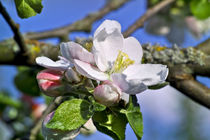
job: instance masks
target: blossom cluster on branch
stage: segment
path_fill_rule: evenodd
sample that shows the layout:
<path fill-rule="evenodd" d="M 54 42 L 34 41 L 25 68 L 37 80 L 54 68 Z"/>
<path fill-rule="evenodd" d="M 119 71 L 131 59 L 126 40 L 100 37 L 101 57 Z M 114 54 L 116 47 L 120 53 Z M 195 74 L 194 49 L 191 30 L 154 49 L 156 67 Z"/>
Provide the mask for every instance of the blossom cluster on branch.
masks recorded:
<path fill-rule="evenodd" d="M 118 113 L 123 109 L 129 110 L 134 103 L 133 96 L 146 90 L 148 87 L 164 83 L 168 74 L 168 69 L 166 65 L 158 64 L 142 64 L 143 50 L 138 40 L 133 37 L 124 38 L 121 32 L 121 26 L 117 21 L 111 20 L 105 20 L 97 29 L 94 34 L 92 43 L 86 44 L 83 46 L 74 42 L 61 43 L 60 50 L 61 55 L 58 61 L 54 61 L 44 56 L 38 57 L 36 59 L 36 63 L 48 69 L 38 72 L 37 78 L 40 88 L 46 95 L 54 97 L 61 96 L 70 96 L 74 94 L 74 99 L 71 100 L 77 103 L 84 99 L 88 98 L 88 101 L 99 104 L 105 108 L 99 111 L 96 108 L 95 112 L 103 112 L 106 108 L 110 110 L 117 107 Z M 48 118 L 49 125 L 45 123 L 46 127 L 53 129 L 70 130 L 74 130 L 80 129 L 89 118 L 94 117 L 94 113 L 84 121 L 74 128 L 69 129 L 69 126 L 65 127 L 59 119 L 52 119 L 60 117 L 59 111 L 63 108 L 59 106 L 55 113 L 55 117 L 51 117 L 52 121 Z M 126 119 L 130 124 L 139 139 L 141 136 L 137 132 L 142 130 L 134 125 L 128 111 L 125 116 L 127 117 Z M 93 119 L 95 126 L 101 131 L 101 126 L 97 124 L 102 122 L 95 121 L 98 119 Z M 82 92 L 88 92 L 83 96 L 75 96 L 75 94 L 85 94 Z M 79 110 L 81 115 L 82 109 L 81 107 Z M 71 124 L 75 122 L 66 121 Z M 132 114 L 133 118 L 137 114 Z M 90 104 L 85 101 L 86 105 Z M 90 84 L 86 84 L 88 80 Z M 123 137 L 118 138 L 123 140 Z M 68 103 L 69 105 L 73 103 Z"/>

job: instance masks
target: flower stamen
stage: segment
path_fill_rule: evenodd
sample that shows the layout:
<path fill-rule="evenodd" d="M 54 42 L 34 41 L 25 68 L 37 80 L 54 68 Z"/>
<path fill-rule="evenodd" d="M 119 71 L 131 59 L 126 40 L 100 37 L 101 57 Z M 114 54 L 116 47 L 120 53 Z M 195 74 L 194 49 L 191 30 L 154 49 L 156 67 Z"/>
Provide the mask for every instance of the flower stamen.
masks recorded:
<path fill-rule="evenodd" d="M 112 73 L 120 73 L 124 70 L 130 65 L 134 64 L 134 61 L 130 59 L 128 55 L 125 53 L 121 51 L 119 51 L 116 61 L 115 61 L 111 71 L 109 72 Z"/>

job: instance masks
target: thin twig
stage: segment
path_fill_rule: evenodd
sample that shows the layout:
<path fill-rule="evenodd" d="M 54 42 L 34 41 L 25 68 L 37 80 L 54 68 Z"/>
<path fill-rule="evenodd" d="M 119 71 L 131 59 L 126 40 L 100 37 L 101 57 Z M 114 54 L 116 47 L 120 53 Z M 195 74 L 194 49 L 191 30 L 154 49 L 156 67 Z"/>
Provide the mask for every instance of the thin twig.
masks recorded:
<path fill-rule="evenodd" d="M 90 32 L 92 27 L 93 22 L 100 19 L 105 15 L 110 12 L 118 8 L 119 8 L 129 0 L 108 0 L 106 5 L 101 9 L 98 12 L 91 14 L 88 15 L 82 19 L 75 22 L 66 26 L 62 27 L 47 31 L 32 33 L 27 33 L 26 36 L 29 39 L 39 40 L 40 39 L 52 38 L 57 37 L 63 40 L 63 39 L 67 39 L 66 38 L 70 32 L 81 31 Z"/>
<path fill-rule="evenodd" d="M 157 13 L 162 9 L 172 3 L 176 1 L 174 0 L 166 0 L 162 1 L 153 7 L 147 10 L 145 14 L 135 21 L 135 23 L 133 24 L 123 33 L 124 37 L 128 37 L 130 35 L 139 28 L 143 26 L 146 20 L 147 20 L 151 17 Z"/>
<path fill-rule="evenodd" d="M 20 56 L 24 56 L 26 54 L 25 52 L 26 46 L 24 42 L 24 39 L 19 30 L 19 28 L 17 24 L 14 24 L 16 23 L 12 20 L 4 7 L 0 1 L 0 12 L 10 27 L 14 34 L 14 39 L 19 46 L 20 50 L 19 52 Z"/>
<path fill-rule="evenodd" d="M 53 102 L 49 105 L 41 117 L 35 125 L 31 130 L 30 136 L 30 140 L 36 140 L 36 138 L 41 128 L 43 120 L 44 120 L 47 115 L 51 112 L 63 101 L 63 97 L 62 96 L 58 96 L 60 97 L 55 98 Z"/>

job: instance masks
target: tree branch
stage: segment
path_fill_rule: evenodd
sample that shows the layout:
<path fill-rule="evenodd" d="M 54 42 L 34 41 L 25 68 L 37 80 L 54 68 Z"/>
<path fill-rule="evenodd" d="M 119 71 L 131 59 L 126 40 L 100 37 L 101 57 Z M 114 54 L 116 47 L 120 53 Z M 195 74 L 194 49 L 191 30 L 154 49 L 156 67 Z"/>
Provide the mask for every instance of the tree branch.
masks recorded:
<path fill-rule="evenodd" d="M 35 125 L 31 130 L 30 136 L 30 140 L 36 140 L 36 138 L 41 128 L 43 120 L 44 120 L 47 115 L 55 109 L 56 109 L 58 105 L 60 105 L 63 100 L 63 98 L 64 97 L 60 96 L 54 99 L 54 100 L 47 108 L 44 112 L 40 119 L 36 122 L 38 123 L 35 123 Z"/>
<path fill-rule="evenodd" d="M 192 71 L 190 68 L 183 65 L 181 66 L 175 66 L 170 68 L 170 72 L 169 75 L 168 80 L 172 86 L 176 88 L 176 89 L 180 91 L 184 94 L 198 103 L 210 109 L 210 89 L 207 87 L 203 85 L 197 81 L 196 81 L 192 75 Z"/>
<path fill-rule="evenodd" d="M 207 54 L 210 55 L 210 38 L 208 38 L 208 39 L 201 43 L 196 46 L 195 48 L 202 51 Z"/>
<path fill-rule="evenodd" d="M 135 21 L 135 23 L 133 24 L 123 33 L 124 37 L 128 37 L 130 35 L 139 28 L 143 26 L 146 20 L 147 20 L 158 12 L 165 7 L 174 2 L 176 1 L 174 0 L 165 0 L 163 1 L 162 1 L 153 7 L 147 10 L 145 14 Z"/>
<path fill-rule="evenodd" d="M 14 34 L 14 39 L 17 43 L 19 45 L 19 49 L 20 49 L 17 55 L 17 57 L 24 57 L 25 53 L 26 53 L 25 48 L 26 50 L 26 46 L 24 42 L 24 39 L 21 34 L 19 30 L 19 28 L 17 24 L 14 24 L 16 23 L 12 20 L 4 7 L 0 1 L 0 12 L 10 27 Z"/>
<path fill-rule="evenodd" d="M 193 71 L 194 75 L 198 75 L 203 76 L 210 77 L 210 56 L 207 56 L 205 60 L 204 59 L 205 64 L 203 65 L 188 65 Z"/>
<path fill-rule="evenodd" d="M 57 60 L 57 57 L 59 53 L 59 49 L 57 45 L 53 45 L 48 43 L 39 42 L 35 40 L 25 40 L 26 48 L 26 52 L 25 57 L 26 55 L 28 59 L 21 60 L 16 57 L 17 50 L 17 46 L 13 39 L 10 39 L 0 42 L 0 64 L 9 65 L 26 65 L 28 66 L 35 65 L 35 58 L 39 56 L 45 56 L 50 58 L 54 60 Z"/>
<path fill-rule="evenodd" d="M 57 37 L 61 39 L 66 38 L 70 32 L 81 31 L 90 32 L 92 27 L 93 21 L 94 23 L 97 19 L 98 20 L 108 13 L 118 8 L 119 8 L 129 0 L 108 0 L 107 4 L 101 9 L 97 12 L 92 14 L 87 15 L 86 17 L 73 23 L 66 26 L 62 27 L 47 31 L 32 33 L 28 33 L 26 34 L 26 38 L 36 40 L 42 39 L 51 38 Z"/>

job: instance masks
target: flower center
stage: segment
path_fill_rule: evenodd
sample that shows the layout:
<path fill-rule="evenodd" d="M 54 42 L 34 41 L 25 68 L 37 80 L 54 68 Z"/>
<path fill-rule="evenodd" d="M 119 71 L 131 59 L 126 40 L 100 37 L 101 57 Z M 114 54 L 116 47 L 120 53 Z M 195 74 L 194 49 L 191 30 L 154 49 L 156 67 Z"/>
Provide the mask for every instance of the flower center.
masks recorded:
<path fill-rule="evenodd" d="M 134 64 L 134 61 L 130 59 L 128 55 L 125 53 L 121 51 L 119 51 L 116 61 L 115 61 L 113 66 L 110 72 L 111 73 L 120 73 L 125 70 L 128 66 Z"/>

